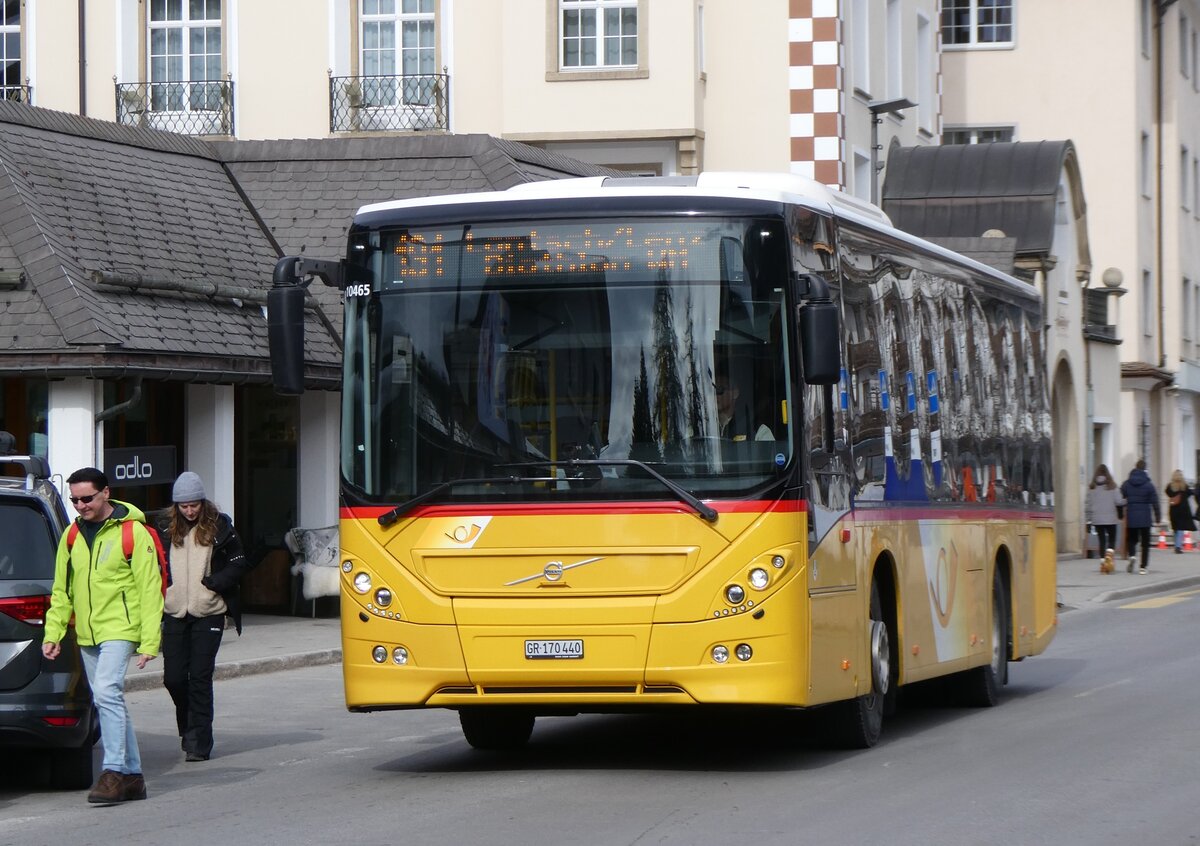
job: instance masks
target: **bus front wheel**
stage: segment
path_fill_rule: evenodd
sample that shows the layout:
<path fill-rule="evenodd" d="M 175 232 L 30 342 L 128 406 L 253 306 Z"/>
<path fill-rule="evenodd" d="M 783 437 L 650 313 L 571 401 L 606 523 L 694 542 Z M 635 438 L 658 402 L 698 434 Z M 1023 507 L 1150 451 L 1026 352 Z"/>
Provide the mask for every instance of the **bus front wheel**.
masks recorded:
<path fill-rule="evenodd" d="M 459 711 L 460 724 L 465 738 L 473 748 L 483 750 L 512 750 L 524 746 L 530 738 L 535 720 L 535 714 L 524 710 L 493 707 L 486 708 L 464 708 Z"/>
<path fill-rule="evenodd" d="M 868 694 L 837 704 L 841 741 L 847 748 L 870 748 L 878 742 L 881 732 L 886 700 L 893 685 L 893 674 L 891 656 L 890 635 L 884 615 L 879 587 L 874 582 L 871 589 L 870 616 L 868 623 L 872 687 Z"/>

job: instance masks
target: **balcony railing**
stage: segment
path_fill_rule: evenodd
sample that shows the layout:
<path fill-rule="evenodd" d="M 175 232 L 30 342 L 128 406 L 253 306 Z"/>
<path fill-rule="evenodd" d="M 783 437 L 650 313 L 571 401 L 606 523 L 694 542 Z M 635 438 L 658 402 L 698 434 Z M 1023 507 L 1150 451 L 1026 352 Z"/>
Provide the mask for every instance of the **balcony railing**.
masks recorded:
<path fill-rule="evenodd" d="M 330 77 L 330 132 L 356 132 L 446 130 L 448 125 L 449 76 L 444 74 L 364 76 Z"/>
<path fill-rule="evenodd" d="M 130 83 L 116 85 L 117 120 L 121 124 L 162 130 L 189 135 L 233 135 L 233 82 L 229 80 L 207 80 L 194 82 Z"/>
<path fill-rule="evenodd" d="M 28 104 L 32 104 L 32 87 L 28 85 L 2 85 L 0 88 L 0 98 L 10 101 Z"/>

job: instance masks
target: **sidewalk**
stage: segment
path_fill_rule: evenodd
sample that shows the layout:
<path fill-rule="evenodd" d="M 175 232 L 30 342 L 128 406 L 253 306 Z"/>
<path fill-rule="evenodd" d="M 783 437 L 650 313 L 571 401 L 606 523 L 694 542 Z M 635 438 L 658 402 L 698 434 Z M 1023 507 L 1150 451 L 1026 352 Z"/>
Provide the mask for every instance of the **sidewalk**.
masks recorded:
<path fill-rule="evenodd" d="M 315 665 L 341 662 L 340 620 L 336 618 L 310 618 L 251 614 L 243 618 L 243 635 L 239 638 L 233 629 L 226 629 L 218 657 L 215 678 L 222 679 Z M 1097 604 L 1155 593 L 1200 586 L 1200 550 L 1176 554 L 1169 549 L 1152 549 L 1147 575 L 1125 572 L 1126 558 L 1117 558 L 1115 572 L 1109 576 L 1099 573 L 1099 559 L 1087 559 L 1077 554 L 1059 556 L 1057 564 L 1058 601 L 1061 612 Z M 162 662 L 160 657 L 140 671 L 131 666 L 127 679 L 127 691 L 140 691 L 161 687 Z"/>
<path fill-rule="evenodd" d="M 223 679 L 322 664 L 341 663 L 340 622 L 338 618 L 314 618 L 249 614 L 243 616 L 243 633 L 240 638 L 232 627 L 225 630 L 218 655 L 214 679 Z M 126 691 L 140 691 L 162 687 L 162 660 L 160 656 L 139 671 L 132 662 L 126 678 Z"/>
<path fill-rule="evenodd" d="M 1058 556 L 1057 577 L 1060 610 L 1064 611 L 1094 604 L 1127 599 L 1143 595 L 1200 586 L 1200 551 L 1194 550 L 1176 554 L 1171 547 L 1168 532 L 1168 547 L 1164 549 L 1151 548 L 1147 575 L 1139 574 L 1140 555 L 1132 575 L 1126 572 L 1127 557 L 1116 557 L 1114 573 L 1107 575 L 1100 573 L 1100 558 L 1087 559 L 1078 554 Z"/>

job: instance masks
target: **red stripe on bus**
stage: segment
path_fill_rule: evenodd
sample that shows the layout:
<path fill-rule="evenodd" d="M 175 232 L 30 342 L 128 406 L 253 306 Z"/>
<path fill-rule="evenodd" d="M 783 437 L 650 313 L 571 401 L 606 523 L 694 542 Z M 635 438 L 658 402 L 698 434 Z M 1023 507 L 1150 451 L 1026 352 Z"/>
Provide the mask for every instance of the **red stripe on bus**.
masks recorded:
<path fill-rule="evenodd" d="M 647 502 L 536 504 L 529 503 L 513 504 L 484 503 L 466 504 L 438 504 L 419 507 L 405 516 L 410 519 L 485 514 L 512 516 L 571 515 L 661 514 L 696 513 L 682 503 L 655 501 Z M 800 500 L 740 501 L 705 501 L 720 513 L 781 513 L 807 511 L 807 503 Z M 375 519 L 392 509 L 387 506 L 354 506 L 340 508 L 341 519 Z"/>
<path fill-rule="evenodd" d="M 408 514 L 408 518 L 452 517 L 484 513 L 509 516 L 662 514 L 693 513 L 685 504 L 662 501 L 647 502 L 534 504 L 530 503 L 502 504 L 498 503 L 436 504 L 419 507 Z M 839 516 L 843 522 L 902 522 L 938 520 L 979 522 L 1024 520 L 1052 522 L 1055 518 L 1052 511 L 997 505 L 946 506 L 899 504 L 862 507 Z M 792 513 L 810 511 L 806 500 L 743 500 L 729 501 L 711 500 L 705 502 L 720 513 Z M 391 506 L 352 506 L 339 509 L 342 519 L 374 519 L 391 510 Z"/>

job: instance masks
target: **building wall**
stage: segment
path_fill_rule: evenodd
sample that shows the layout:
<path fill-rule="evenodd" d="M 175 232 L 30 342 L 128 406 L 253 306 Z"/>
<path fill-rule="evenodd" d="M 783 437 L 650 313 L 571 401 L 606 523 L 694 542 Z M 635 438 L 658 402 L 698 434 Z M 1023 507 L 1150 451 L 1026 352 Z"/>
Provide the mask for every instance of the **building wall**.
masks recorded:
<path fill-rule="evenodd" d="M 329 0 L 289 0 L 285 5 L 259 0 L 226 0 L 226 66 L 234 82 L 235 130 L 239 138 L 269 139 L 325 137 L 329 135 L 329 77 L 334 65 L 331 49 L 330 32 L 336 17 L 349 18 L 348 4 Z"/>
<path fill-rule="evenodd" d="M 1163 100 L 1162 139 L 1162 268 L 1157 261 L 1158 188 L 1155 181 L 1157 138 L 1155 119 L 1153 25 L 1147 30 L 1140 12 L 1153 6 L 1151 0 L 1096 0 L 1084 16 L 1068 3 L 1017 3 L 1015 45 L 1009 49 L 944 50 L 944 117 L 947 126 L 1015 125 L 1017 140 L 1072 138 L 1077 148 L 1086 187 L 1093 262 L 1096 280 L 1107 267 L 1120 270 L 1128 293 L 1118 303 L 1119 361 L 1144 363 L 1183 376 L 1198 352 L 1195 339 L 1200 333 L 1197 280 L 1200 275 L 1200 214 L 1195 196 L 1200 178 L 1200 162 L 1192 163 L 1200 146 L 1200 106 L 1193 34 L 1200 23 L 1200 3 L 1180 0 L 1165 10 L 1162 33 Z M 1183 432 L 1197 417 L 1197 385 L 1184 378 L 1181 393 L 1169 395 L 1156 381 L 1124 379 L 1119 393 L 1094 391 L 1093 416 L 1117 421 L 1113 474 L 1123 477 L 1145 450 L 1156 483 L 1177 467 L 1194 476 L 1194 437 Z M 1093 362 L 1093 386 L 1111 382 L 1111 356 L 1099 355 Z M 1181 148 L 1188 147 L 1188 173 L 1181 172 Z M 1071 50 L 1062 49 L 1063 33 L 1070 33 Z M 1191 283 L 1191 295 L 1184 295 L 1184 277 Z M 1184 343 L 1185 319 L 1191 339 Z M 1182 20 L 1189 22 L 1181 38 Z"/>
<path fill-rule="evenodd" d="M 920 107 L 882 118 L 879 142 L 885 152 L 893 137 L 906 146 L 936 142 L 939 116 L 936 39 L 927 80 L 917 77 L 918 19 L 924 19 L 936 34 L 938 0 L 755 0 L 752 15 L 741 0 L 639 0 L 640 64 L 636 72 L 559 72 L 559 0 L 440 0 L 436 5 L 437 71 L 450 75 L 450 130 L 488 133 L 626 166 L 655 163 L 663 173 L 709 170 L 794 170 L 868 197 L 868 186 L 855 184 L 855 152 L 859 159 L 859 182 L 866 182 L 861 162 L 871 149 L 870 102 L 906 96 Z M 233 83 L 234 131 L 242 139 L 308 138 L 329 136 L 329 77 L 358 74 L 356 0 L 227 0 L 223 5 L 223 68 Z M 103 119 L 116 119 L 115 85 L 146 80 L 146 5 L 138 0 L 100 0 L 85 5 L 87 114 Z M 46 0 L 26 0 L 26 60 L 37 106 L 79 112 L 79 21 Z M 869 79 L 850 79 L 847 62 L 865 61 Z"/>

